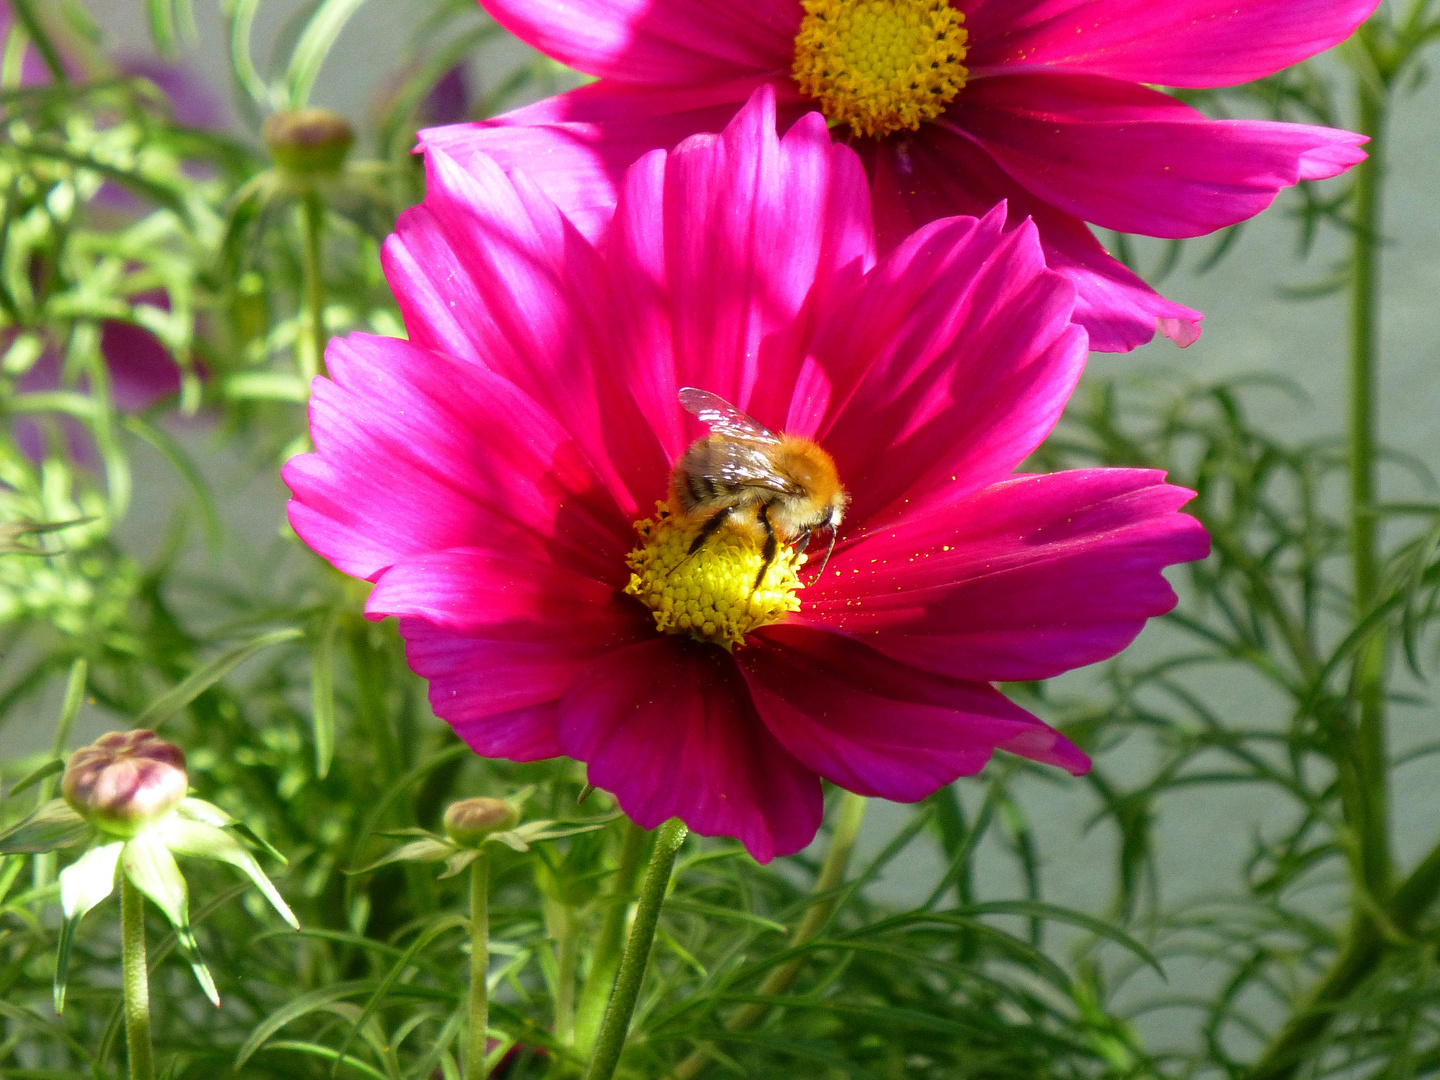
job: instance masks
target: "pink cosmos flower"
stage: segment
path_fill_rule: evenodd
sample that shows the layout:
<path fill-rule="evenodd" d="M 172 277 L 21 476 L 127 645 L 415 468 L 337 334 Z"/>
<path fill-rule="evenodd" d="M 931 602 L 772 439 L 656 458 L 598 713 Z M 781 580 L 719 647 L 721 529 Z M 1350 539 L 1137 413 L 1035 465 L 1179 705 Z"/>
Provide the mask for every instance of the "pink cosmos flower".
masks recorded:
<path fill-rule="evenodd" d="M 427 200 L 404 215 L 385 248 L 385 269 L 404 316 L 409 341 L 358 334 L 331 343 L 309 412 L 316 450 L 286 465 L 290 520 L 300 537 L 344 572 L 375 582 L 366 614 L 398 617 L 411 666 L 430 681 L 431 705 L 479 754 L 525 761 L 569 754 L 644 827 L 677 815 L 700 834 L 737 836 L 760 861 L 807 845 L 821 821 L 821 777 L 863 794 L 910 802 L 981 768 L 996 748 L 1083 773 L 1089 761 L 1075 746 L 993 688 L 993 681 L 1042 679 L 1113 655 L 1176 600 L 1161 568 L 1207 554 L 1204 529 L 1177 509 L 1192 496 L 1153 471 L 1121 469 L 1011 475 L 1055 424 L 1087 357 L 1085 330 L 1071 323 L 1075 285 L 1047 267 L 1033 224 L 1005 228 L 1006 210 L 931 222 L 878 262 L 863 163 L 811 112 L 777 137 L 773 91 L 763 86 L 724 131 L 642 156 L 621 182 L 613 229 L 598 247 L 525 175 L 473 154 L 463 166 L 438 146 L 427 151 Z M 830 453 L 851 499 L 828 568 L 794 589 L 798 558 L 787 546 L 764 589 L 751 586 L 760 557 L 743 532 L 716 538 L 658 578 L 642 570 L 672 523 L 654 511 L 674 462 L 704 429 L 676 399 L 687 385 L 716 393 L 772 429 L 813 439 Z M 660 593 L 724 619 L 771 605 L 724 643 L 709 624 L 673 634 L 656 628 L 674 613 Z"/>
<path fill-rule="evenodd" d="M 133 323 L 107 319 L 102 324 L 101 351 L 108 368 L 112 398 L 122 412 L 140 413 L 180 391 L 183 371 L 156 335 Z M 117 58 L 115 67 L 121 74 L 148 78 L 170 101 L 177 124 L 208 129 L 222 128 L 227 121 L 225 107 L 212 88 L 186 66 L 143 54 L 131 54 Z M 47 348 L 28 371 L 16 379 L 16 389 L 22 392 L 42 392 L 62 387 L 62 364 L 54 349 Z M 93 443 L 81 424 L 66 416 L 58 419 L 70 456 L 91 464 L 97 459 Z M 36 462 L 45 457 L 45 439 L 39 426 L 27 417 L 14 420 L 14 438 L 22 453 Z M 44 86 L 53 76 L 32 44 L 20 53 L 20 86 Z M 107 182 L 94 197 L 108 211 L 126 215 L 138 213 L 143 205 L 125 190 Z M 151 289 L 131 297 L 132 302 L 170 310 L 169 295 L 162 289 Z M 0 0 L 0 43 L 8 37 L 18 22 L 7 0 Z M 87 74 L 61 40 L 62 62 L 72 78 L 83 79 Z M 13 342 L 15 331 L 0 332 L 0 351 Z"/>
<path fill-rule="evenodd" d="M 480 0 L 492 16 L 520 39 L 600 81 L 484 122 L 423 131 L 420 140 L 466 164 L 477 151 L 524 171 L 592 238 L 608 219 L 624 169 L 642 153 L 699 132 L 720 130 L 758 84 L 775 87 L 782 129 L 817 106 L 866 162 L 881 249 L 886 251 L 923 223 L 956 213 L 982 216 L 1003 199 L 1009 206 L 1008 229 L 1028 218 L 1037 226 L 1048 262 L 1078 285 L 1076 315 L 1097 351 L 1128 351 L 1161 332 L 1185 346 L 1198 338 L 1201 314 L 1161 297 L 1104 250 L 1084 222 L 1124 232 L 1171 238 L 1198 236 L 1249 218 L 1266 207 L 1282 187 L 1336 175 L 1363 158 L 1362 136 L 1321 127 L 1250 120 L 1215 121 L 1145 84 L 1213 88 L 1267 76 L 1346 39 L 1379 0 L 972 0 L 500 0 Z"/>

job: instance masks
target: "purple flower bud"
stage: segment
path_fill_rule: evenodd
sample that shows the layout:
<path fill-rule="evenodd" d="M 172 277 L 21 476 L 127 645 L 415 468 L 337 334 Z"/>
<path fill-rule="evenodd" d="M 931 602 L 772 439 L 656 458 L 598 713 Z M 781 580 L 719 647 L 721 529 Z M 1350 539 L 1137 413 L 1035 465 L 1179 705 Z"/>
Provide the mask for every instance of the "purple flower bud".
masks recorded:
<path fill-rule="evenodd" d="M 122 837 L 134 836 L 141 828 L 170 812 L 185 798 L 188 788 L 184 753 L 177 747 L 159 738 L 153 730 L 140 729 L 131 731 L 110 733 L 72 754 L 62 777 L 62 794 L 71 807 L 103 832 Z"/>
<path fill-rule="evenodd" d="M 447 808 L 443 821 L 445 832 L 456 844 L 466 847 L 476 846 L 492 833 L 513 829 L 520 821 L 519 811 L 512 805 L 504 800 L 486 797 L 477 797 L 456 802 Z"/>
<path fill-rule="evenodd" d="M 311 177 L 339 172 L 354 140 L 354 133 L 348 121 L 340 114 L 328 109 L 314 107 L 278 112 L 267 118 L 261 134 L 273 160 L 285 172 L 301 177 Z"/>

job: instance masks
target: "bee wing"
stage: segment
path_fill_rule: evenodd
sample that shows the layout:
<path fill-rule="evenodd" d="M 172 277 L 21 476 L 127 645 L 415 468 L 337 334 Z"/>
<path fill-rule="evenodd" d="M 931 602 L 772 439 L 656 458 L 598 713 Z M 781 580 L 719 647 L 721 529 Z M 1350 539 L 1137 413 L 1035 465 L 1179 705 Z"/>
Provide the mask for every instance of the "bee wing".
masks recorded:
<path fill-rule="evenodd" d="M 788 496 L 802 496 L 805 491 L 791 480 L 776 472 L 769 455 L 763 445 L 735 440 L 727 440 L 720 444 L 716 458 L 713 462 L 715 469 L 714 479 L 729 488 L 749 487 L 766 489 Z"/>
<path fill-rule="evenodd" d="M 679 390 L 679 400 L 683 408 L 708 425 L 713 433 L 729 436 L 754 442 L 773 444 L 780 441 L 777 435 L 715 394 L 698 388 L 686 387 Z"/>

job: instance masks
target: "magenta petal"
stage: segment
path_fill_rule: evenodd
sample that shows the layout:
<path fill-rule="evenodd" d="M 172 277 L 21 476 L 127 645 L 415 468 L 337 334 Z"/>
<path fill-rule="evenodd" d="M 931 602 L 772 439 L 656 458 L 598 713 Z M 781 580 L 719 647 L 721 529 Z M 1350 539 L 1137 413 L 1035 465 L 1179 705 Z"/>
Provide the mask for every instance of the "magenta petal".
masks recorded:
<path fill-rule="evenodd" d="M 633 417 L 633 404 L 613 356 L 608 329 L 610 302 L 600 256 L 549 200 L 520 173 L 508 176 L 483 155 L 475 155 L 466 169 L 438 150 L 427 153 L 427 195 L 423 204 L 404 213 L 384 249 L 385 268 L 414 344 L 482 365 L 515 384 L 559 421 L 630 519 L 663 488 L 667 462 Z"/>
<path fill-rule="evenodd" d="M 400 630 L 406 642 L 406 659 L 412 670 L 429 681 L 429 702 L 435 714 L 445 720 L 474 751 L 482 756 L 521 761 L 539 760 L 562 755 L 558 734 L 559 698 L 579 670 L 592 658 L 588 653 L 576 655 L 549 644 L 473 639 L 442 631 L 421 620 L 402 620 Z"/>
<path fill-rule="evenodd" d="M 600 486 L 579 448 L 544 410 L 508 382 L 482 368 L 418 349 L 405 341 L 360 335 L 332 341 L 326 355 L 333 380 L 315 380 L 309 416 L 316 452 L 290 459 L 282 475 L 294 494 L 289 506 L 290 523 L 309 545 L 345 572 L 364 579 L 403 559 L 435 551 L 486 544 L 505 551 L 511 545 L 542 548 L 593 577 L 624 582 L 623 558 L 634 540 L 628 518 Z"/>
<path fill-rule="evenodd" d="M 585 236 L 598 241 L 608 225 L 625 172 L 642 154 L 655 149 L 669 149 L 693 133 L 722 130 L 760 81 L 753 77 L 714 86 L 657 89 L 605 82 L 587 85 L 484 121 L 431 128 L 420 132 L 421 148 L 441 151 L 469 170 L 474 155 L 486 154 L 508 172 L 518 170 L 543 191 Z"/>
<path fill-rule="evenodd" d="M 1100 352 L 1124 352 L 1148 342 L 1157 332 L 1184 349 L 1199 339 L 1204 314 L 1161 296 L 1120 261 L 1108 253 L 1083 221 L 1048 207 L 1039 224 L 1047 265 L 1075 283 L 1078 293 L 1073 319 L 1088 331 L 1090 349 Z"/>
<path fill-rule="evenodd" d="M 1303 179 L 1332 175 L 1363 159 L 1362 136 L 1329 128 L 1261 121 L 1212 121 L 1182 103 L 1156 91 L 1110 79 L 1071 75 L 1017 75 L 976 80 L 950 108 L 944 124 L 975 139 L 1013 178 L 1041 199 L 1083 220 L 1121 231 L 1170 238 L 1194 237 L 1243 221 L 1265 209 L 1280 190 Z"/>
<path fill-rule="evenodd" d="M 1376 0 L 1138 0 L 969 0 L 965 7 L 972 48 L 966 61 L 975 75 L 1001 70 L 1058 71 L 1103 76 L 1134 82 L 1181 87 L 1215 87 L 1241 83 L 1268 76 L 1345 40 L 1378 5 Z"/>
<path fill-rule="evenodd" d="M 1055 424 L 1081 373 L 1087 353 L 1085 333 L 1071 323 L 1075 288 L 1047 267 L 1032 224 L 1004 232 L 1004 205 L 979 222 L 969 218 L 944 219 L 921 229 L 882 262 L 847 309 L 819 331 L 815 352 L 820 365 L 840 379 L 837 406 L 819 433 L 852 495 L 848 529 L 859 529 L 943 492 L 948 499 L 1004 478 L 1037 447 Z"/>
<path fill-rule="evenodd" d="M 636 623 L 654 628 L 633 603 L 618 604 L 616 587 L 555 563 L 543 550 L 531 553 L 481 548 L 461 548 L 414 556 L 392 566 L 381 574 L 366 603 L 366 615 L 377 620 L 389 616 L 418 619 L 449 632 L 497 640 L 588 643 L 593 652 L 630 640 Z"/>
<path fill-rule="evenodd" d="M 1008 205 L 1007 230 L 1030 218 L 1037 226 L 1048 266 L 1072 280 L 1078 291 L 1073 319 L 1087 330 L 1093 351 L 1124 352 L 1150 341 L 1158 329 L 1184 346 L 1198 338 L 1201 314 L 1160 296 L 1121 263 L 1109 256 L 1082 221 L 1038 199 L 1003 172 L 979 145 L 940 124 L 929 124 L 913 141 L 878 143 L 873 153 L 872 198 L 882 250 L 894 246 L 925 222 L 959 212 L 981 217 L 1001 201 Z"/>
<path fill-rule="evenodd" d="M 671 817 L 681 818 L 695 833 L 737 837 L 760 863 L 800 850 L 815 837 L 823 812 L 819 779 L 778 743 L 758 716 L 745 683 L 729 654 L 718 648 L 677 637 L 658 637 L 609 653 L 590 666 L 571 688 L 561 705 L 560 740 L 565 753 L 588 764 L 590 782 L 614 794 L 623 810 L 639 825 L 652 829 Z"/>
<path fill-rule="evenodd" d="M 777 625 L 758 631 L 737 658 L 765 723 L 790 752 L 825 779 L 860 794 L 912 803 L 961 776 L 978 772 L 998 747 L 1078 774 L 1088 771 L 1089 759 L 1059 734 L 987 684 L 952 680 L 909 667 L 838 634 L 803 626 Z"/>
<path fill-rule="evenodd" d="M 793 45 L 802 16 L 799 0 L 727 0 L 720 4 L 699 0 L 481 0 L 494 20 L 525 42 L 576 70 L 617 81 L 648 85 L 680 85 L 723 80 L 747 72 L 788 72 Z"/>
<path fill-rule="evenodd" d="M 631 604 L 619 605 L 614 588 L 552 563 L 548 557 L 458 549 L 417 557 L 393 566 L 381 575 L 365 607 L 370 618 L 399 616 L 411 668 L 430 681 L 430 704 L 479 754 L 528 761 L 560 754 L 557 729 L 558 701 L 582 669 L 607 650 L 653 634 L 653 627 Z"/>
<path fill-rule="evenodd" d="M 1177 511 L 1194 493 L 1164 483 L 1162 472 L 1128 469 L 1096 469 L 1012 479 L 950 503 L 931 502 L 885 528 L 861 536 L 845 535 L 828 573 L 805 589 L 804 620 L 850 634 L 896 660 L 958 679 L 988 682 L 1042 679 L 1113 656 L 1133 640 L 1147 619 L 1170 611 L 1177 598 L 1161 572 L 1167 566 L 1206 557 L 1209 539 L 1197 519 Z"/>
<path fill-rule="evenodd" d="M 1236 121 L 1252 129 L 1276 134 L 1280 136 L 1295 136 L 1293 129 L 1300 128 L 1305 133 L 1303 137 L 1313 142 L 1314 148 L 1303 152 L 1298 165 L 1298 179 L 1311 181 L 1327 179 L 1342 173 L 1365 159 L 1367 155 L 1360 148 L 1369 138 L 1356 133 L 1324 127 L 1256 121 Z"/>
<path fill-rule="evenodd" d="M 775 429 L 798 430 L 790 409 L 806 356 L 810 323 L 804 313 L 819 300 L 857 283 L 875 260 L 867 181 L 859 158 L 847 148 L 833 144 L 821 115 L 809 112 L 778 138 L 773 88 L 761 85 L 721 135 L 697 135 L 666 155 L 656 153 L 638 162 L 627 178 L 607 250 L 620 301 L 612 317 L 634 369 L 627 381 L 648 421 L 674 458 L 700 430 L 692 421 L 683 424 L 676 391 L 687 384 L 713 391 Z"/>

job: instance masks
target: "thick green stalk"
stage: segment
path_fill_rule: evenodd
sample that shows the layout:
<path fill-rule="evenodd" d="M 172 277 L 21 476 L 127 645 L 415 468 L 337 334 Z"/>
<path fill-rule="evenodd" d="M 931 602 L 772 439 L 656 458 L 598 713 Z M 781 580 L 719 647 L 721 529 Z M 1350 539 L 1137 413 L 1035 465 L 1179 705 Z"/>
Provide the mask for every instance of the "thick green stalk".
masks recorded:
<path fill-rule="evenodd" d="M 833 913 L 838 897 L 831 894 L 843 883 L 851 854 L 862 824 L 868 800 L 864 797 L 846 791 L 843 796 L 828 850 L 813 892 L 824 898 L 809 905 L 791 941 L 792 948 L 803 945 L 817 934 Z M 774 997 L 787 992 L 803 969 L 807 958 L 803 953 L 774 968 L 758 987 L 757 995 L 765 997 Z M 769 1013 L 771 1006 L 760 1001 L 745 1004 L 725 1025 L 729 1032 L 743 1031 L 755 1026 Z M 703 1044 L 682 1060 L 672 1073 L 673 1080 L 687 1080 L 700 1074 L 710 1062 L 710 1044 Z"/>
<path fill-rule="evenodd" d="M 470 923 L 472 952 L 468 1001 L 468 1026 L 463 1079 L 468 1080 L 482 1080 L 487 1075 L 486 1060 L 489 1005 L 487 984 L 489 935 L 488 916 L 488 856 L 483 852 L 471 863 L 470 886 Z"/>
<path fill-rule="evenodd" d="M 1360 130 L 1370 137 L 1367 160 L 1356 167 L 1355 216 L 1351 318 L 1349 461 L 1351 487 L 1351 538 L 1356 620 L 1365 618 L 1379 600 L 1379 566 L 1376 505 L 1377 354 L 1379 254 L 1385 108 L 1384 91 L 1362 81 L 1359 96 Z M 1357 883 L 1373 900 L 1383 903 L 1388 895 L 1391 870 L 1388 793 L 1389 777 L 1385 720 L 1385 643 L 1383 631 L 1377 631 L 1358 649 L 1353 683 L 1360 711 L 1353 756 L 1356 774 L 1351 823 L 1357 837 Z"/>
<path fill-rule="evenodd" d="M 574 1042 L 579 1056 L 584 1060 L 592 1054 L 611 994 L 620 960 L 628 908 L 634 896 L 649 834 L 627 818 L 618 865 L 605 905 L 601 926 L 593 948 L 589 970 L 582 989 L 576 1019 Z"/>
<path fill-rule="evenodd" d="M 322 373 L 326 339 L 324 323 L 325 294 L 322 261 L 322 245 L 324 221 L 324 208 L 319 193 L 311 186 L 302 198 L 303 234 L 302 263 L 303 267 L 305 323 L 303 335 L 297 346 L 301 375 L 307 385 L 317 375 Z"/>
<path fill-rule="evenodd" d="M 628 938 L 613 992 L 600 1029 L 595 1051 L 585 1075 L 585 1080 L 611 1080 L 623 1049 L 648 962 L 662 904 L 668 888 L 675 858 L 687 834 L 687 827 L 677 819 L 671 819 L 658 829 L 650 861 L 641 884 L 634 921 Z"/>
<path fill-rule="evenodd" d="M 578 935 L 575 914 L 570 907 L 558 901 L 547 899 L 547 922 L 555 939 L 556 957 L 556 981 L 554 1011 L 554 1037 L 562 1044 L 573 1044 L 575 1033 L 576 976 L 578 964 Z"/>
<path fill-rule="evenodd" d="M 122 871 L 121 876 L 122 967 L 122 988 L 130 1080 L 153 1080 L 155 1074 L 151 1032 L 143 901 L 143 896 Z"/>

